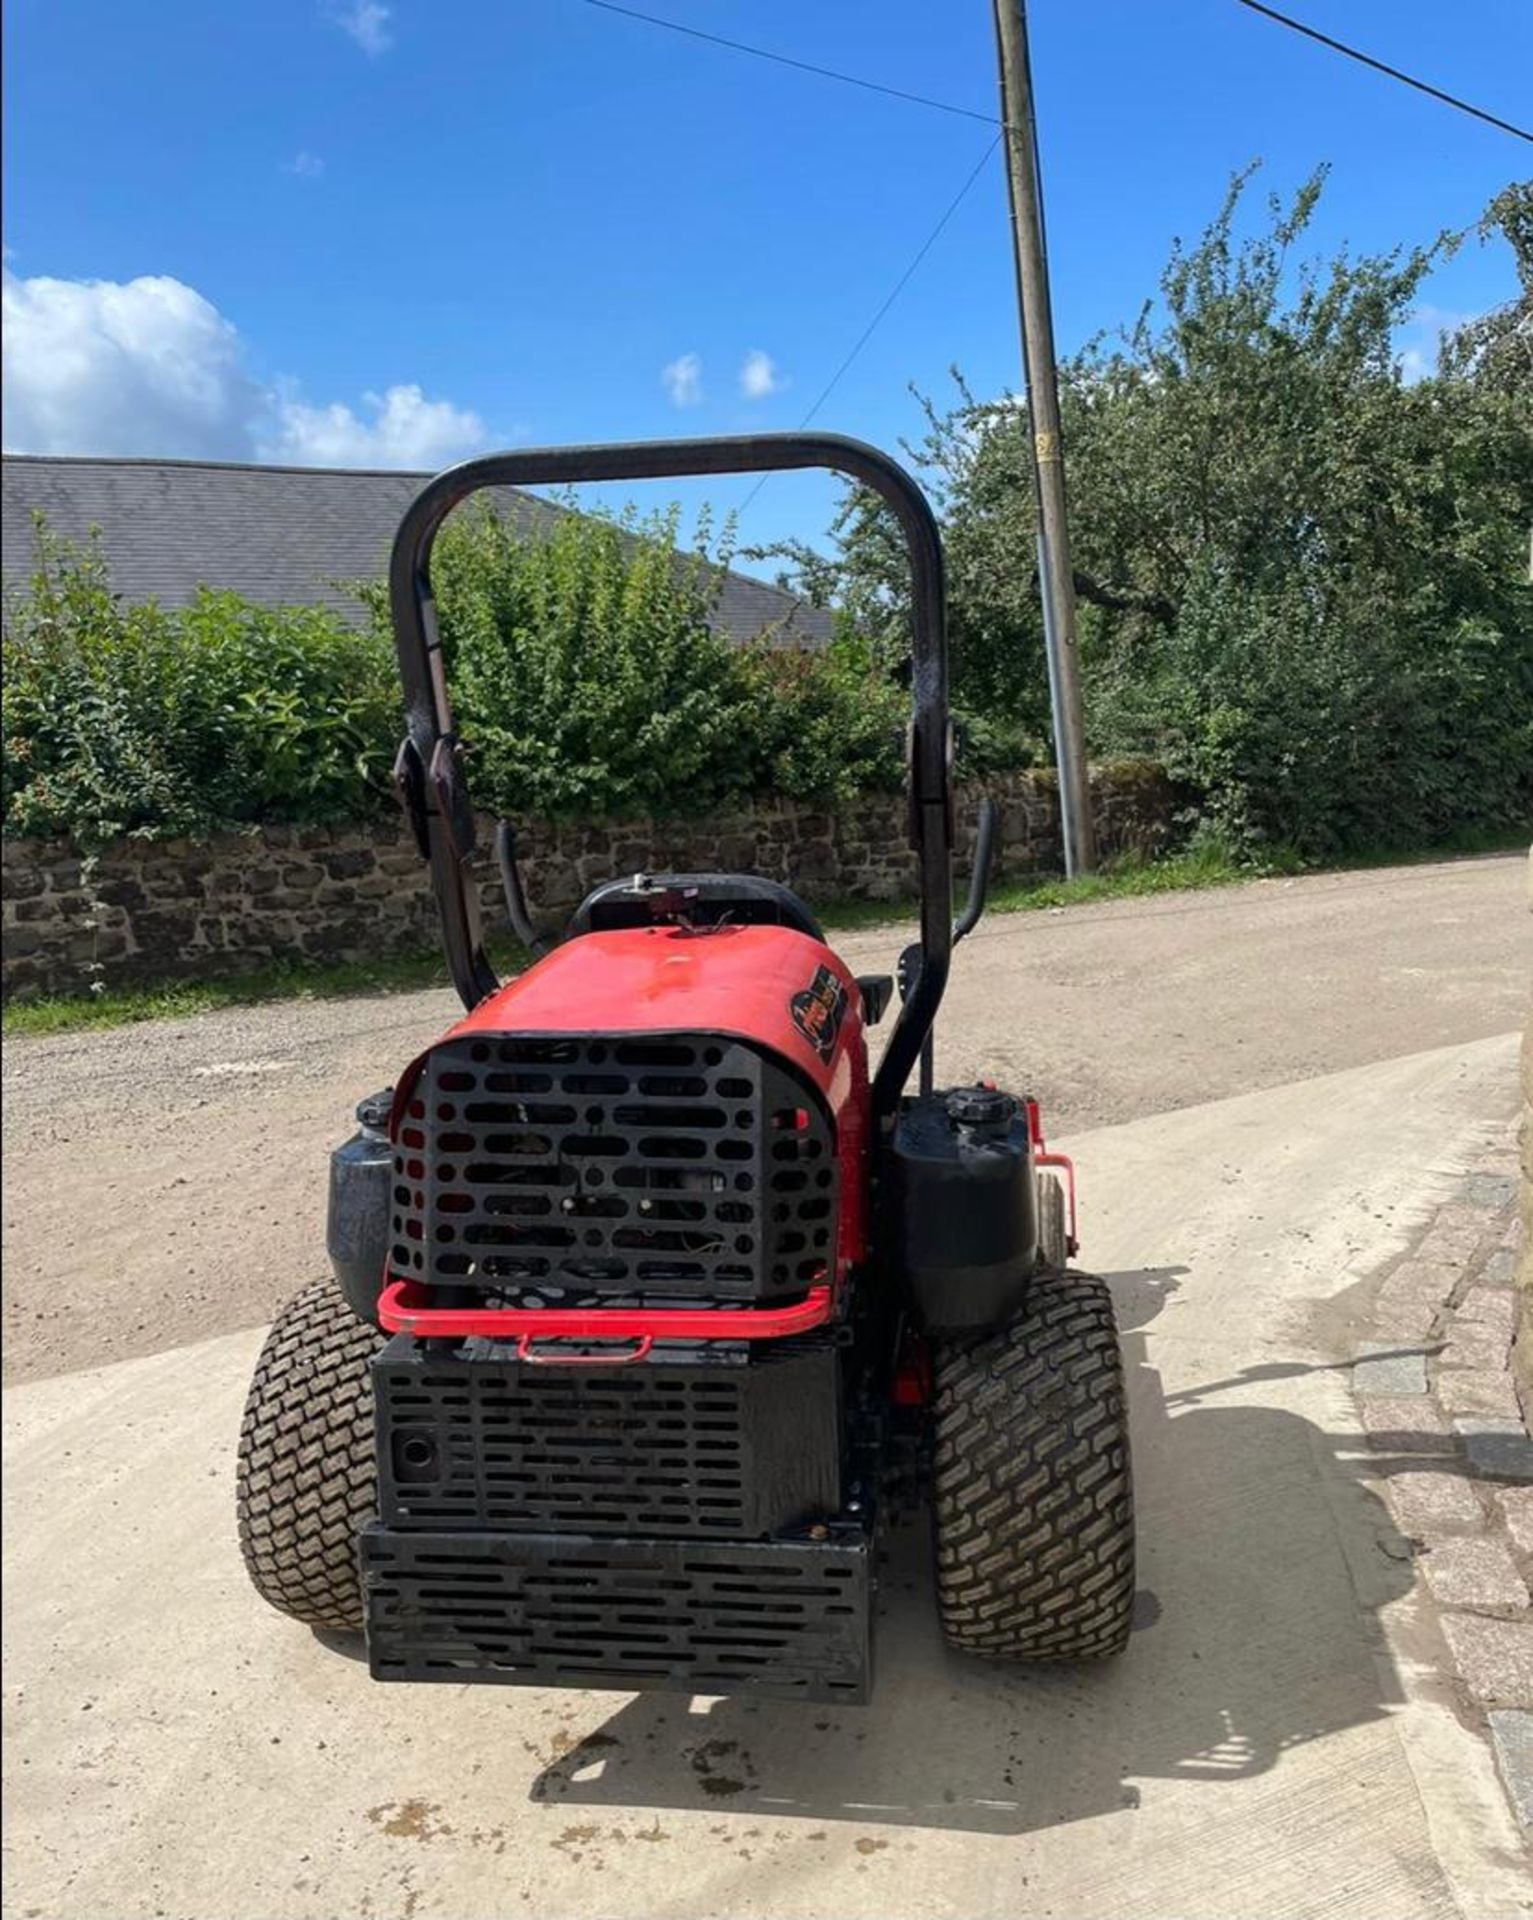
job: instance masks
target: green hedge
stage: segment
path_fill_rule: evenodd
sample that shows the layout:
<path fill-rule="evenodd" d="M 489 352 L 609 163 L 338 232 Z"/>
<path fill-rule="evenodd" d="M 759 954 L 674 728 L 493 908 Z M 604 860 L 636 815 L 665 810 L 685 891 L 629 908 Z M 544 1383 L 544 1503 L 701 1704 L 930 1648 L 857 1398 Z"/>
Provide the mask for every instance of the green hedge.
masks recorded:
<path fill-rule="evenodd" d="M 480 806 L 517 817 L 701 812 L 764 790 L 811 798 L 899 782 L 905 697 L 850 634 L 817 655 L 769 645 L 731 646 L 708 625 L 723 571 L 703 556 L 678 551 L 674 513 L 638 524 L 567 513 L 546 537 L 523 539 L 487 508 L 458 518 L 443 532 L 433 570 L 459 730 L 471 745 L 470 786 Z M 357 630 L 326 609 L 262 609 L 231 593 L 204 591 L 186 610 L 122 604 L 97 546 L 79 548 L 38 526 L 36 567 L 26 588 L 10 597 L 4 651 L 4 826 L 9 834 L 66 835 L 87 846 L 124 834 L 185 837 L 255 822 L 317 822 L 363 817 L 389 802 L 388 770 L 403 723 L 383 585 L 357 587 L 371 617 Z"/>
<path fill-rule="evenodd" d="M 82 550 L 38 527 L 36 566 L 27 589 L 9 598 L 3 662 L 3 805 L 7 833 L 70 836 L 85 846 L 123 835 L 192 836 L 253 822 L 320 821 L 357 816 L 378 805 L 399 728 L 399 695 L 389 655 L 373 634 L 351 630 L 325 610 L 259 608 L 231 593 L 204 591 L 184 610 L 121 603 L 95 545 Z"/>

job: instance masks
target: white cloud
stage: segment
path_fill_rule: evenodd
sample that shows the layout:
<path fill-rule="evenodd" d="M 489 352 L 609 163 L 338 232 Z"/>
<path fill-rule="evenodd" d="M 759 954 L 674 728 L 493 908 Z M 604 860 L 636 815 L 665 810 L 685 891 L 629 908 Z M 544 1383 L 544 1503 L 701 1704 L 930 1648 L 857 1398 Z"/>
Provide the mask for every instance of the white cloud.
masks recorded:
<path fill-rule="evenodd" d="M 689 351 L 662 368 L 661 380 L 673 404 L 680 408 L 699 405 L 703 398 L 701 381 L 702 367 L 700 355 Z"/>
<path fill-rule="evenodd" d="M 418 385 L 393 385 L 383 394 L 368 393 L 362 398 L 370 419 L 361 418 L 341 402 L 315 408 L 290 399 L 280 404 L 280 436 L 272 450 L 272 457 L 303 465 L 437 468 L 486 445 L 488 434 L 480 416 L 446 401 L 429 401 Z"/>
<path fill-rule="evenodd" d="M 418 385 L 401 383 L 364 397 L 360 414 L 345 404 L 309 405 L 288 381 L 265 385 L 248 374 L 237 329 L 196 290 L 169 276 L 145 276 L 126 283 L 18 277 L 6 266 L 3 277 L 3 414 L 7 451 L 398 467 L 436 466 L 482 447 L 489 437 L 481 417 L 446 400 L 428 398 Z"/>
<path fill-rule="evenodd" d="M 780 374 L 771 356 L 761 349 L 753 349 L 748 353 L 742 366 L 739 379 L 740 391 L 746 399 L 754 400 L 768 397 L 782 390 L 789 382 Z"/>
<path fill-rule="evenodd" d="M 237 331 L 195 290 L 170 276 L 146 276 L 124 283 L 19 277 L 6 268 L 3 285 L 4 440 L 8 448 L 44 453 L 151 454 L 197 458 L 250 458 L 254 425 L 262 409 L 263 391 L 244 373 Z"/>
<path fill-rule="evenodd" d="M 305 150 L 301 150 L 288 162 L 284 163 L 284 171 L 303 178 L 318 178 L 325 172 L 325 163 L 323 158 Z"/>
<path fill-rule="evenodd" d="M 394 42 L 389 24 L 393 9 L 377 0 L 335 0 L 330 9 L 331 18 L 370 56 L 376 57 L 387 51 Z"/>

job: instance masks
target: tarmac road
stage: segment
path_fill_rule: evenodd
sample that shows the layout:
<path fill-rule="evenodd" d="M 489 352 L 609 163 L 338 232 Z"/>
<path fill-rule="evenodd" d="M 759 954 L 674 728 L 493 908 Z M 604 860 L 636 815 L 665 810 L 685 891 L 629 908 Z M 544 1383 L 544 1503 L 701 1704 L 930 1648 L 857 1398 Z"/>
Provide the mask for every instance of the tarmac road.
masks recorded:
<path fill-rule="evenodd" d="M 1369 1476 L 1423 1466 L 1364 1449 L 1339 1354 L 1364 1279 L 1513 1105 L 1516 1036 L 1503 1032 L 1087 1132 L 1078 1139 L 1091 1264 L 1111 1274 L 1126 1336 L 1141 1526 L 1139 1628 L 1123 1660 L 1088 1670 L 989 1668 L 942 1651 L 917 1531 L 898 1538 L 882 1584 L 876 1701 L 864 1710 L 615 1694 L 373 1686 L 355 1658 L 266 1611 L 245 1585 L 232 1534 L 233 1434 L 260 1334 L 244 1331 L 11 1390 L 4 1448 L 7 1913 L 19 1920 L 327 1920 L 598 1916 L 1304 1916 L 1306 1920 L 1497 1920 L 1533 1906 L 1526 1869 L 1488 1754 L 1436 1679 L 1437 1631 Z"/>
<path fill-rule="evenodd" d="M 455 1016 L 456 998 L 439 992 L 267 1006 L 139 1027 L 7 1043 L 4 1064 L 4 1362 L 7 1381 L 64 1373 L 262 1323 L 322 1267 L 325 1158 L 348 1129 L 355 1100 L 385 1084 Z M 1530 973 L 1525 858 L 1494 858 L 1267 882 L 1225 891 L 1159 896 L 1049 914 L 992 915 L 958 952 L 940 1024 L 937 1071 L 948 1083 L 985 1074 L 1040 1095 L 1052 1132 L 1076 1132 L 1512 1029 L 1525 1017 Z M 856 970 L 889 970 L 913 929 L 889 927 L 837 941 Z"/>

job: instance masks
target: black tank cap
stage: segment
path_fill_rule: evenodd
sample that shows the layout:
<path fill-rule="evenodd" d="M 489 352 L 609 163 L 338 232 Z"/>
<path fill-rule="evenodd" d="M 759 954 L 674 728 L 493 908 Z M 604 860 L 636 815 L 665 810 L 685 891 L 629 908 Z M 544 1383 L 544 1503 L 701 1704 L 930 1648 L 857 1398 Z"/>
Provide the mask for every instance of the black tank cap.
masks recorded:
<path fill-rule="evenodd" d="M 1019 1105 L 1013 1096 L 992 1088 L 975 1086 L 957 1089 L 947 1094 L 945 1100 L 947 1114 L 953 1125 L 963 1128 L 1008 1128 L 1016 1116 Z"/>
<path fill-rule="evenodd" d="M 365 1098 L 358 1104 L 355 1114 L 356 1120 L 363 1129 L 373 1132 L 386 1134 L 395 1090 L 391 1087 Z"/>

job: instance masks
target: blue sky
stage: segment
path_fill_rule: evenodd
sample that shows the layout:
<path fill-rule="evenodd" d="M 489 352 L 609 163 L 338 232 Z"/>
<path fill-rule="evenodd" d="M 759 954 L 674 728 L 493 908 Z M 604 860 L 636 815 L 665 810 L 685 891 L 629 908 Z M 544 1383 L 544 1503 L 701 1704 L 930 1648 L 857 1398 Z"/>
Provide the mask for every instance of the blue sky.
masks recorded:
<path fill-rule="evenodd" d="M 565 0 L 269 0 L 260 6 L 170 0 L 12 0 L 7 10 L 7 445 L 40 450 L 433 465 L 482 445 L 661 436 L 796 425 L 989 143 L 986 127 L 790 72 Z M 1315 238 L 1372 250 L 1472 222 L 1496 188 L 1529 171 L 1530 148 L 1261 20 L 1228 0 L 1033 0 L 1031 18 L 1058 334 L 1062 350 L 1135 314 L 1176 235 L 1198 232 L 1234 169 L 1261 157 L 1269 185 L 1288 191 L 1320 160 L 1334 163 Z M 1018 353 L 1001 165 L 998 153 L 817 422 L 887 444 L 918 425 L 908 381 L 940 393 L 955 360 L 981 393 L 1016 384 Z M 657 13 L 989 113 L 995 111 L 993 40 L 987 1 L 652 0 Z M 1290 0 L 1303 19 L 1512 119 L 1528 118 L 1533 31 L 1530 0 Z M 1470 245 L 1436 276 L 1401 349 L 1429 354 L 1439 316 L 1479 312 L 1513 291 L 1505 252 Z M 741 531 L 746 541 L 819 531 L 830 491 L 812 478 L 782 478 L 763 489 Z M 743 481 L 713 487 L 722 509 L 750 490 Z"/>

